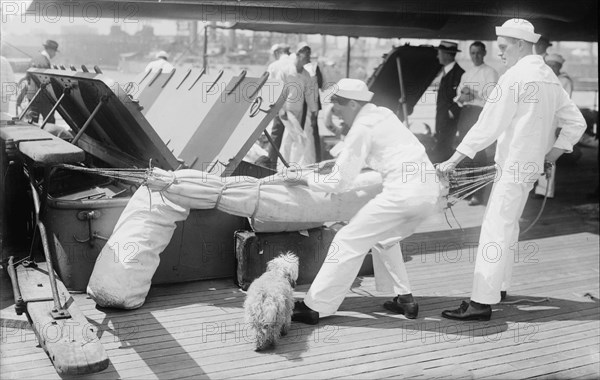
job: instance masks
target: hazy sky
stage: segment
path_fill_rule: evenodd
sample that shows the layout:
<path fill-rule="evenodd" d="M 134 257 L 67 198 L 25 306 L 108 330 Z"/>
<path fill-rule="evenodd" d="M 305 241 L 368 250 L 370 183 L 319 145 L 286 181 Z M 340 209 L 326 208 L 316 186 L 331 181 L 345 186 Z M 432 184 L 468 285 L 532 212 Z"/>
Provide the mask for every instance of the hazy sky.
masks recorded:
<path fill-rule="evenodd" d="M 158 35 L 174 35 L 176 32 L 176 22 L 171 20 L 145 20 L 134 17 L 112 17 L 115 15 L 110 15 L 100 18 L 97 13 L 92 12 L 86 17 L 74 17 L 68 14 L 57 14 L 56 8 L 50 9 L 46 11 L 35 13 L 26 13 L 29 1 L 0 0 L 2 20 L 1 28 L 2 34 L 19 35 L 33 34 L 37 31 L 42 31 L 48 34 L 57 34 L 62 33 L 65 27 L 74 26 L 86 26 L 94 30 L 100 34 L 108 34 L 112 25 L 120 25 L 125 32 L 132 34 L 142 29 L 142 26 L 150 24 L 154 27 L 154 33 Z"/>

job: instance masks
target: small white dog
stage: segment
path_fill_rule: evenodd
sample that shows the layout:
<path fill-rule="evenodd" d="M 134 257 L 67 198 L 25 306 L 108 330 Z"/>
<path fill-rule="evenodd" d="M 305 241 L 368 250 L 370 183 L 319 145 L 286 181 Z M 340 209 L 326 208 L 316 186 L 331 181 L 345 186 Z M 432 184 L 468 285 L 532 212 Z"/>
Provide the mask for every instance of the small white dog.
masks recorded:
<path fill-rule="evenodd" d="M 294 304 L 293 292 L 298 276 L 299 261 L 298 257 L 290 252 L 282 254 L 268 262 L 266 272 L 252 282 L 248 289 L 244 304 L 245 320 L 256 339 L 256 350 L 259 351 L 276 344 L 281 335 L 286 335 L 290 327 Z"/>

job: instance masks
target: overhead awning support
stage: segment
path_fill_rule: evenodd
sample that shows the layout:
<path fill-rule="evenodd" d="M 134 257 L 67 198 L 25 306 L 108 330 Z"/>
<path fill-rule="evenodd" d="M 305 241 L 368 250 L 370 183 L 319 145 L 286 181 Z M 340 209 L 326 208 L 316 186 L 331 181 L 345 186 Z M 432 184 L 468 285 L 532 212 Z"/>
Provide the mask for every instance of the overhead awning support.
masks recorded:
<path fill-rule="evenodd" d="M 208 61 L 207 63 L 208 55 L 207 47 L 208 43 L 208 29 L 209 25 L 205 25 L 204 28 L 204 36 L 203 55 L 203 71 L 208 74 Z"/>
<path fill-rule="evenodd" d="M 350 36 L 348 36 L 347 39 L 347 51 L 346 70 L 346 77 L 349 78 L 350 76 L 350 55 L 351 51 Z"/>
<path fill-rule="evenodd" d="M 397 56 L 396 59 L 397 68 L 399 81 L 400 90 L 401 94 L 398 100 L 401 105 L 404 118 L 404 123 L 407 128 L 408 126 L 408 109 L 406 101 L 406 95 L 403 77 L 402 72 L 402 68 L 400 56 Z"/>

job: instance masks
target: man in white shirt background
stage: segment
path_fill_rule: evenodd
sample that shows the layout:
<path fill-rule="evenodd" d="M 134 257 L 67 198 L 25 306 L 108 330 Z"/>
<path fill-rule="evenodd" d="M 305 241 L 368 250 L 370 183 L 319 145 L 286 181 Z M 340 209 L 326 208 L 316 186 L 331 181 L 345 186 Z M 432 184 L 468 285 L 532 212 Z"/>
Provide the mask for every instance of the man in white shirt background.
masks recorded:
<path fill-rule="evenodd" d="M 457 89 L 457 95 L 454 100 L 455 106 L 461 108 L 461 112 L 454 112 L 460 115 L 457 124 L 458 135 L 457 140 L 457 146 L 477 120 L 489 96 L 495 88 L 499 77 L 496 70 L 483 62 L 486 55 L 486 47 L 481 41 L 475 41 L 470 45 L 469 50 L 470 57 L 474 67 L 469 69 L 462 75 L 460 83 Z M 487 166 L 493 159 L 493 152 L 488 156 L 485 149 L 476 154 L 474 158 L 465 164 L 475 167 Z M 486 189 L 482 188 L 473 194 L 469 201 L 469 205 L 478 205 L 485 202 L 484 195 Z"/>
<path fill-rule="evenodd" d="M 160 51 L 155 54 L 156 59 L 148 64 L 145 69 L 145 71 L 161 69 L 163 73 L 168 73 L 172 71 L 174 67 L 168 60 L 170 55 L 165 51 Z"/>

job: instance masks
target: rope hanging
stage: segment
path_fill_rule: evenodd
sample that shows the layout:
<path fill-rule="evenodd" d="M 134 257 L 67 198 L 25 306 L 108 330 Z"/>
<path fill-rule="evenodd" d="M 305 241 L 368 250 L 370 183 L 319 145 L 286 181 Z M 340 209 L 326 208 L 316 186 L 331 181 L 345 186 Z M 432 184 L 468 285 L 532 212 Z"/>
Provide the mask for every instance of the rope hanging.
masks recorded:
<path fill-rule="evenodd" d="M 131 169 L 109 168 L 90 168 L 67 164 L 60 164 L 55 166 L 57 167 L 69 170 L 82 172 L 112 178 L 131 181 L 141 184 L 145 182 L 151 174 L 152 169 Z"/>
<path fill-rule="evenodd" d="M 458 202 L 463 200 L 494 181 L 496 177 L 496 166 L 491 166 L 472 168 L 457 168 L 449 175 L 449 192 L 447 196 L 447 208 L 449 208 Z"/>

